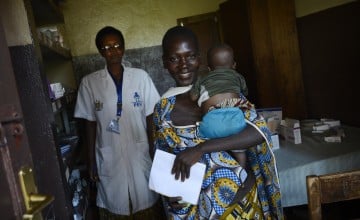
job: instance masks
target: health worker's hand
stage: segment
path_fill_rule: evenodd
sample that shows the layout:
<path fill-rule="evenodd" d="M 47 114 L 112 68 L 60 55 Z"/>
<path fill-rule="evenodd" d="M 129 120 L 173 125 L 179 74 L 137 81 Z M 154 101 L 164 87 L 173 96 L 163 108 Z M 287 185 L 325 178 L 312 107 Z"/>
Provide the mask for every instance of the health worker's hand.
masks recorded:
<path fill-rule="evenodd" d="M 99 181 L 99 178 L 97 168 L 95 161 L 94 163 L 89 163 L 88 168 L 88 172 L 90 180 L 91 181 L 95 182 Z"/>

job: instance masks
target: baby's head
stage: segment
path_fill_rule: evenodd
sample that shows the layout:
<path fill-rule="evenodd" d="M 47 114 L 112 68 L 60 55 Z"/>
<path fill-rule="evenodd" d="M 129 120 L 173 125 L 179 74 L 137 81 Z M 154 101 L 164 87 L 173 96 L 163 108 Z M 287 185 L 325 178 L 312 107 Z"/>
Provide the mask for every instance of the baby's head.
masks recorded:
<path fill-rule="evenodd" d="M 236 63 L 234 60 L 233 50 L 229 45 L 225 44 L 217 44 L 210 48 L 207 53 L 207 60 L 210 70 L 213 70 L 219 68 L 228 68 L 235 69 L 236 67 Z"/>

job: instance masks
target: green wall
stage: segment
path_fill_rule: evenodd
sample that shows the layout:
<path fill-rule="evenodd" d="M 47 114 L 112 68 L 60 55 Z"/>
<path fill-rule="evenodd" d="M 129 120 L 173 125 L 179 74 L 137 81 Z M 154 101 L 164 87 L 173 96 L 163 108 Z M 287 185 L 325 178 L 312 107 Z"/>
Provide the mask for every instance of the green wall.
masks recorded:
<path fill-rule="evenodd" d="M 106 25 L 112 25 L 117 27 L 123 31 L 126 39 L 127 49 L 139 48 L 159 45 L 163 34 L 170 27 L 177 24 L 175 19 L 209 12 L 216 11 L 219 4 L 226 0 L 184 0 L 180 1 L 174 0 L 66 0 L 62 7 L 65 20 L 67 40 L 74 56 L 97 53 L 94 43 L 94 37 L 98 29 Z M 24 5 L 23 0 L 0 0 L 0 13 L 2 17 L 2 21 L 9 46 L 21 45 L 25 45 L 32 42 Z M 301 17 L 319 11 L 350 2 L 355 0 L 295 0 L 296 16 Z"/>
<path fill-rule="evenodd" d="M 63 11 L 65 22 L 65 27 L 67 34 L 67 40 L 73 56 L 77 56 L 97 53 L 94 41 L 95 36 L 98 30 L 107 25 L 111 25 L 120 29 L 125 36 L 126 44 L 126 49 L 140 48 L 160 45 L 162 37 L 166 30 L 170 27 L 176 25 L 176 19 L 201 14 L 218 10 L 218 5 L 226 0 L 184 0 L 180 1 L 176 0 L 66 0 L 63 6 Z M 351 0 L 295 0 L 296 16 L 299 17 L 339 5 L 353 1 Z"/>
<path fill-rule="evenodd" d="M 96 0 L 69 0 L 64 3 L 63 10 L 66 31 L 68 39 L 68 43 L 74 56 L 97 53 L 94 41 L 95 36 L 98 30 L 106 25 L 110 25 L 120 29 L 124 35 L 127 49 L 148 47 L 161 44 L 162 36 L 169 27 L 176 25 L 176 19 L 189 16 L 216 11 L 219 4 L 225 0 L 184 0 L 180 1 L 176 0 Z"/>
<path fill-rule="evenodd" d="M 347 3 L 355 1 L 356 0 L 295 0 L 296 15 L 297 17 L 301 17 L 320 11 L 337 6 Z"/>

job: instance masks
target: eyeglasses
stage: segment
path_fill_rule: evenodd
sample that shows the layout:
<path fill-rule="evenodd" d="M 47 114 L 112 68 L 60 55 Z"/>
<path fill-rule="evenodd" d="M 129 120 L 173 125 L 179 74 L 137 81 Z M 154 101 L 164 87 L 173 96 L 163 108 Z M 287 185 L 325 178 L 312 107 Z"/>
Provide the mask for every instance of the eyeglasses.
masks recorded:
<path fill-rule="evenodd" d="M 172 56 L 167 59 L 171 64 L 178 64 L 183 60 L 188 63 L 188 62 L 192 62 L 196 60 L 199 56 L 199 54 L 189 54 L 191 55 L 181 56 Z"/>
<path fill-rule="evenodd" d="M 114 49 L 119 49 L 120 48 L 120 44 L 115 44 L 111 46 L 109 45 L 105 45 L 105 46 L 100 49 L 102 50 L 107 51 L 111 51 L 109 50 L 113 48 Z"/>

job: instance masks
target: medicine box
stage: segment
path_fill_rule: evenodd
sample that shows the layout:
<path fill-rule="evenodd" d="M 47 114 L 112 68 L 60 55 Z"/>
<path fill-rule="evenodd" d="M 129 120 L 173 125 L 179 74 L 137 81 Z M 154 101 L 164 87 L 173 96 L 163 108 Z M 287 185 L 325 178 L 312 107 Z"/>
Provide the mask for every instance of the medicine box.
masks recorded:
<path fill-rule="evenodd" d="M 302 142 L 301 137 L 301 133 L 300 124 L 298 120 L 292 119 L 284 119 L 286 120 L 282 120 L 280 126 L 280 136 L 285 139 L 285 140 L 295 144 L 301 144 Z"/>
<path fill-rule="evenodd" d="M 272 134 L 271 137 L 272 145 L 273 143 L 272 150 L 276 150 L 280 148 L 279 137 L 279 135 L 277 134 Z"/>

